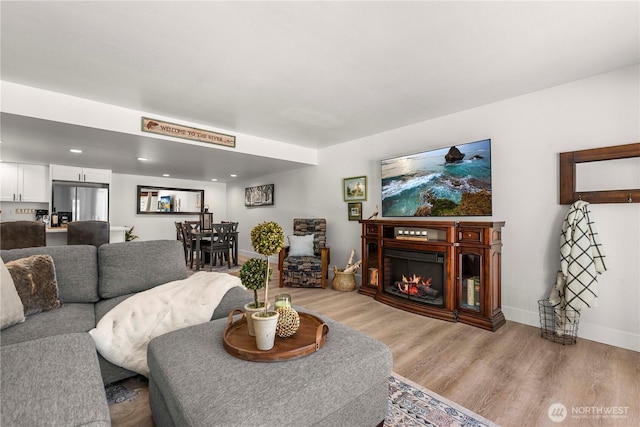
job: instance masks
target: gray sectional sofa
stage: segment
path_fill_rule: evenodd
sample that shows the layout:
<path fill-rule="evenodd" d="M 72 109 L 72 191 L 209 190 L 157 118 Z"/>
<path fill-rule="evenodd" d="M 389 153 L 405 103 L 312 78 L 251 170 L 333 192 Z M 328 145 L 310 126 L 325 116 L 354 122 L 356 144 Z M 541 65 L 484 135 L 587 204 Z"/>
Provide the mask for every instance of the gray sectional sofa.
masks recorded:
<path fill-rule="evenodd" d="M 5 263 L 37 254 L 49 254 L 54 263 L 61 307 L 28 316 L 25 321 L 0 331 L 1 410 L 0 415 L 3 425 L 110 425 L 108 409 L 103 385 L 137 374 L 105 361 L 96 351 L 93 340 L 88 333 L 109 310 L 131 295 L 171 281 L 183 279 L 188 276 L 181 242 L 165 240 L 106 244 L 97 249 L 93 246 L 60 246 L 5 250 L 0 250 L 0 256 Z M 242 288 L 237 287 L 229 290 L 213 314 L 212 319 L 225 318 L 232 309 L 241 307 L 252 300 L 251 294 Z"/>

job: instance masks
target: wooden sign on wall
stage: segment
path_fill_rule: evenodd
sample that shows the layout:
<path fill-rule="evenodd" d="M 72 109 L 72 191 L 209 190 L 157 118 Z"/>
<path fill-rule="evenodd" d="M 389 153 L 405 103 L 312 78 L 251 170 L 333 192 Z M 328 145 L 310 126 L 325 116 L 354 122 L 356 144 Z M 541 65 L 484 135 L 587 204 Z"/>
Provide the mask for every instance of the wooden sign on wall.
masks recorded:
<path fill-rule="evenodd" d="M 235 137 L 228 135 L 200 129 L 192 127 L 180 125 L 159 120 L 142 117 L 142 131 L 152 133 L 192 140 L 235 148 Z"/>

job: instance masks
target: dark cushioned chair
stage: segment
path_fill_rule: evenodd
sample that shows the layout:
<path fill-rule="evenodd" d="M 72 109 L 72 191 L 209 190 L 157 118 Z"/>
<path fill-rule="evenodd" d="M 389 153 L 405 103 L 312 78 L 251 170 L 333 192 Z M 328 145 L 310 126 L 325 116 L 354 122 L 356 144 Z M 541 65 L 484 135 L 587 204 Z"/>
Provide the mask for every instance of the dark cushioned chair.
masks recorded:
<path fill-rule="evenodd" d="M 226 259 L 227 263 L 227 267 L 231 269 L 231 258 L 230 254 L 231 246 L 231 236 L 233 232 L 233 225 L 229 223 L 219 224 L 212 224 L 212 229 L 213 235 L 210 244 L 203 247 L 203 251 L 210 253 L 210 266 L 211 270 L 216 264 L 218 257 L 220 260 L 220 264 L 221 266 Z"/>
<path fill-rule="evenodd" d="M 96 247 L 109 243 L 109 237 L 110 231 L 109 222 L 103 221 L 74 221 L 67 224 L 67 245 L 92 245 Z"/>
<path fill-rule="evenodd" d="M 317 287 L 326 288 L 326 283 L 328 276 L 328 266 L 330 262 L 330 249 L 326 245 L 326 220 L 322 218 L 303 219 L 298 218 L 294 220 L 293 230 L 295 236 L 313 235 L 313 256 L 289 256 L 289 246 L 285 246 L 279 254 L 279 260 L 278 264 L 280 275 L 279 287 Z"/>
<path fill-rule="evenodd" d="M 231 224 L 231 233 L 229 237 L 230 248 L 232 257 L 232 262 L 234 266 L 238 266 L 238 241 L 237 243 L 238 237 L 238 227 L 239 223 L 231 221 L 221 221 L 222 224 Z"/>
<path fill-rule="evenodd" d="M 14 249 L 46 246 L 46 236 L 45 223 L 38 221 L 13 221 L 11 222 L 4 222 L 0 223 L 0 249 Z"/>
<path fill-rule="evenodd" d="M 175 222 L 176 231 L 178 240 L 182 242 L 185 254 L 185 261 L 192 270 L 196 251 L 196 239 L 191 234 L 192 230 L 199 228 L 199 225 L 187 222 Z M 210 241 L 206 239 L 201 239 L 200 247 L 202 252 L 198 255 L 201 267 L 203 266 L 204 258 L 203 259 L 204 250 L 210 245 Z"/>

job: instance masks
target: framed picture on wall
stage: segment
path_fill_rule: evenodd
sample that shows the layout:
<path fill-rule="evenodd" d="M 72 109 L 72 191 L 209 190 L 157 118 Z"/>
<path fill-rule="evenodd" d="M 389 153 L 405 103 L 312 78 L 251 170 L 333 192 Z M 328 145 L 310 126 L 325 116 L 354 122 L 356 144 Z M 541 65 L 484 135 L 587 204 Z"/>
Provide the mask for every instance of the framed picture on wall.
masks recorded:
<path fill-rule="evenodd" d="M 367 180 L 366 176 L 355 177 L 347 178 L 343 179 L 343 191 L 344 201 L 367 201 Z"/>
<path fill-rule="evenodd" d="M 263 185 L 245 188 L 245 206 L 249 207 L 264 206 L 269 206 L 274 205 L 274 184 L 266 184 L 268 185 Z"/>
<path fill-rule="evenodd" d="M 353 203 L 348 203 L 348 219 L 351 221 L 357 221 L 362 219 L 362 203 L 360 202 L 351 202 Z"/>

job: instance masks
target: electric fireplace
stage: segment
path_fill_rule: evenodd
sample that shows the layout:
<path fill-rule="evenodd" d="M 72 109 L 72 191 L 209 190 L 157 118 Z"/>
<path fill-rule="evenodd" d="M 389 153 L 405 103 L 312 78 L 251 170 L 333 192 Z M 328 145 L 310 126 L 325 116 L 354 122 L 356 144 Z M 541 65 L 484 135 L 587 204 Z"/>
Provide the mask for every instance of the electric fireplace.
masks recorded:
<path fill-rule="evenodd" d="M 358 292 L 372 297 L 377 301 L 396 308 L 446 321 L 461 322 L 494 331 L 506 323 L 500 306 L 501 288 L 501 232 L 504 222 L 471 222 L 416 220 L 374 220 L 360 220 L 362 227 L 362 255 L 363 277 Z"/>
<path fill-rule="evenodd" d="M 446 304 L 445 276 L 446 272 L 446 252 L 421 251 L 385 248 L 383 252 L 383 289 L 385 293 L 419 303 L 442 307 Z"/>

